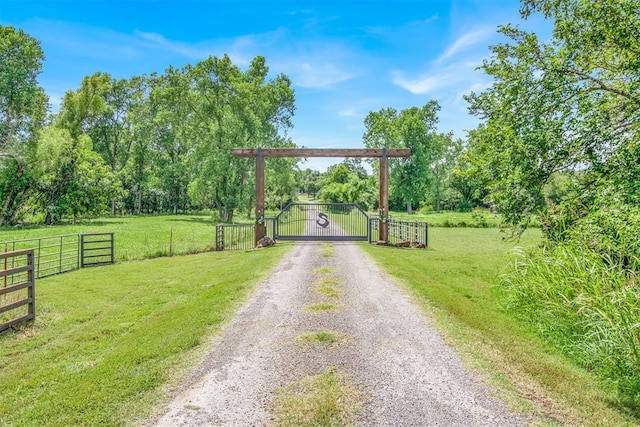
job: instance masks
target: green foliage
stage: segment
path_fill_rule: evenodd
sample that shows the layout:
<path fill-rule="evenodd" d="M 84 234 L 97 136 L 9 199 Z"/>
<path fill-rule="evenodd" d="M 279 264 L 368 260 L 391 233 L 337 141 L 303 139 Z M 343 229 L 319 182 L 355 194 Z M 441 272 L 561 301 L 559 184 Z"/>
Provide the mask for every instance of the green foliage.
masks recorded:
<path fill-rule="evenodd" d="M 25 205 L 33 185 L 33 175 L 30 167 L 38 131 L 43 124 L 48 107 L 48 100 L 36 77 L 41 73 L 44 54 L 38 41 L 20 29 L 0 25 L 0 226 L 7 224 L 15 224 L 25 212 Z"/>
<path fill-rule="evenodd" d="M 366 148 L 411 148 L 411 157 L 407 159 L 391 159 L 389 163 L 390 167 L 390 206 L 396 207 L 400 204 L 404 204 L 409 212 L 423 200 L 427 191 L 433 180 L 431 169 L 432 163 L 440 157 L 445 148 L 441 145 L 442 140 L 434 133 L 437 120 L 437 113 L 440 108 L 436 101 L 431 101 L 422 107 L 413 107 L 399 112 L 392 108 L 383 109 L 376 112 L 370 112 L 365 119 L 366 130 L 363 138 Z"/>
<path fill-rule="evenodd" d="M 84 134 L 74 141 L 68 131 L 49 126 L 42 131 L 35 156 L 36 158 L 37 191 L 33 199 L 36 207 L 44 213 L 46 224 L 57 223 L 64 217 L 94 216 L 104 214 L 109 200 L 119 194 L 121 186 L 102 159 L 92 148 L 91 140 Z"/>
<path fill-rule="evenodd" d="M 368 175 L 359 165 L 354 165 L 345 161 L 329 168 L 320 181 L 319 199 L 328 203 L 352 203 L 357 205 L 364 210 L 368 210 L 374 207 L 377 203 L 377 186 L 373 177 Z"/>
<path fill-rule="evenodd" d="M 640 409 L 640 286 L 637 270 L 615 262 L 615 255 L 609 259 L 603 258 L 602 247 L 592 248 L 584 245 L 571 243 L 520 254 L 511 271 L 502 278 L 500 285 L 504 293 L 507 308 L 517 316 L 534 326 L 540 335 L 591 371 L 596 372 L 601 379 L 618 387 L 622 401 L 635 411 Z M 618 232 L 617 227 L 610 231 Z"/>
<path fill-rule="evenodd" d="M 555 22 L 550 43 L 541 42 L 536 34 L 525 32 L 512 25 L 500 27 L 500 32 L 512 40 L 512 44 L 500 44 L 492 48 L 493 55 L 482 67 L 494 80 L 493 86 L 481 93 L 470 94 L 471 111 L 485 120 L 479 129 L 471 134 L 475 170 L 490 182 L 491 200 L 504 215 L 507 222 L 515 226 L 524 227 L 531 217 L 546 210 L 543 188 L 555 173 L 581 169 L 587 178 L 581 181 L 578 194 L 588 193 L 594 195 L 602 191 L 616 191 L 632 203 L 638 204 L 640 107 L 640 54 L 640 17 L 638 0 L 610 0 L 595 2 L 568 2 L 557 0 L 532 0 L 524 2 L 522 14 L 525 18 L 537 11 Z"/>

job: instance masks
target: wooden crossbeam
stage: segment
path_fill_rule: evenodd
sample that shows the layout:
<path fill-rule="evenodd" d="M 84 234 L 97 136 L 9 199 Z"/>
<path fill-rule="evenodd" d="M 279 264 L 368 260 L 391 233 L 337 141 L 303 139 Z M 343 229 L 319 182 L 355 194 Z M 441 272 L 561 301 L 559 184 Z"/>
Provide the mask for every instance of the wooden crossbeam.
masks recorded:
<path fill-rule="evenodd" d="M 384 149 L 321 149 L 299 148 L 261 148 L 261 153 L 263 157 L 298 157 L 302 158 L 313 157 L 334 157 L 357 158 L 383 158 Z M 411 154 L 411 149 L 398 149 L 390 148 L 386 150 L 386 157 L 391 158 L 409 158 Z M 233 155 L 237 157 L 249 157 L 256 158 L 258 155 L 258 148 L 234 148 Z"/>

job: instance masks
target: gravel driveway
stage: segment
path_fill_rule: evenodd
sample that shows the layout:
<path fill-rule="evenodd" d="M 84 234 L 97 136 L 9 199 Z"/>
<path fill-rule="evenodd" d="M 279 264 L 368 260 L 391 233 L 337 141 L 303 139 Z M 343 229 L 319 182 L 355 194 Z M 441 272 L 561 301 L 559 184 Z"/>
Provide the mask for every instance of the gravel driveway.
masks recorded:
<path fill-rule="evenodd" d="M 366 398 L 363 408 L 356 417 L 355 424 L 366 426 L 508 426 L 526 424 L 525 416 L 510 413 L 474 373 L 466 369 L 454 350 L 444 341 L 415 303 L 384 274 L 373 263 L 355 244 L 335 243 L 329 246 L 318 243 L 297 244 L 262 284 L 228 327 L 203 363 L 198 366 L 175 397 L 164 409 L 164 415 L 153 423 L 159 426 L 257 426 L 268 425 L 275 417 L 270 412 L 275 390 L 302 378 L 332 368 L 345 373 Z M 345 337 L 339 344 L 331 346 L 301 346 L 295 337 L 309 331 L 332 331 Z M 320 312 L 309 311 L 308 305 L 330 300 L 318 291 L 323 282 L 338 288 L 339 296 L 334 295 L 338 310 Z"/>

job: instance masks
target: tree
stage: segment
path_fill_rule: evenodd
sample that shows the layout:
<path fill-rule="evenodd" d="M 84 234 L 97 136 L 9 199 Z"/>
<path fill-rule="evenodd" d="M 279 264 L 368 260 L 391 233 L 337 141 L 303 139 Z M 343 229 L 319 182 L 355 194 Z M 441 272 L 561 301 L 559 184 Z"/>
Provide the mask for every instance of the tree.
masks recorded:
<path fill-rule="evenodd" d="M 38 131 L 43 124 L 48 107 L 48 99 L 36 80 L 42 69 L 42 63 L 45 58 L 39 42 L 22 30 L 0 25 L 0 225 L 14 224 L 33 186 L 33 178 L 30 167 L 30 160 L 34 153 Z"/>
<path fill-rule="evenodd" d="M 233 157 L 232 152 L 233 147 L 273 147 L 292 146 L 286 136 L 294 110 L 294 96 L 290 80 L 282 74 L 267 81 L 268 69 L 264 57 L 255 57 L 246 71 L 239 70 L 226 55 L 222 58 L 211 57 L 193 66 L 184 67 L 182 73 L 186 80 L 178 81 L 185 89 L 185 99 L 190 108 L 189 131 L 192 135 L 197 135 L 198 142 L 194 149 L 194 179 L 189 188 L 190 195 L 201 201 L 212 200 L 222 220 L 232 221 L 234 211 L 241 207 L 250 205 L 253 195 L 253 162 Z"/>
<path fill-rule="evenodd" d="M 37 190 L 34 196 L 35 206 L 45 214 L 45 224 L 57 223 L 66 216 L 74 218 L 84 215 L 96 215 L 106 212 L 109 200 L 121 190 L 120 184 L 98 153 L 93 151 L 90 138 L 86 135 L 82 135 L 75 141 L 67 130 L 48 125 L 41 133 L 35 157 L 35 173 L 37 181 Z"/>
<path fill-rule="evenodd" d="M 523 19 L 538 12 L 555 21 L 551 41 L 547 43 L 540 41 L 536 34 L 523 31 L 509 24 L 498 30 L 512 41 L 492 47 L 492 55 L 481 68 L 494 79 L 493 85 L 485 91 L 467 96 L 471 111 L 485 121 L 471 137 L 475 168 L 483 171 L 490 184 L 491 200 L 505 216 L 506 221 L 521 231 L 527 225 L 532 215 L 547 215 L 544 187 L 555 173 L 580 170 L 575 197 L 563 200 L 573 207 L 562 210 L 569 216 L 556 223 L 567 227 L 589 212 L 598 194 L 614 194 L 625 203 L 636 205 L 640 202 L 640 163 L 639 134 L 640 126 L 640 2 L 636 0 L 606 0 L 595 2 L 581 2 L 554 0 L 525 0 L 521 12 Z"/>
<path fill-rule="evenodd" d="M 407 159 L 390 159 L 390 197 L 403 202 L 407 206 L 407 213 L 412 213 L 412 207 L 418 205 L 424 199 L 432 180 L 431 166 L 433 161 L 438 158 L 443 148 L 439 144 L 439 140 L 435 134 L 435 126 L 437 122 L 437 113 L 440 108 L 436 101 L 431 101 L 422 107 L 413 107 L 399 112 L 392 108 L 383 109 L 377 112 L 370 112 L 365 119 L 366 130 L 363 139 L 367 148 L 411 148 L 411 157 Z"/>

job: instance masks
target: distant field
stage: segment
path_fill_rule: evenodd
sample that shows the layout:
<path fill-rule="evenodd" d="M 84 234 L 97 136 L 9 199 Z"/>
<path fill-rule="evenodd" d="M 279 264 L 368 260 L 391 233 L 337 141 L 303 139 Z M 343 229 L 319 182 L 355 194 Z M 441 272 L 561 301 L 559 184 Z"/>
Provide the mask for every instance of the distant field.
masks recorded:
<path fill-rule="evenodd" d="M 38 226 L 23 228 L 6 228 L 0 229 L 0 243 L 8 241 L 53 236 L 57 235 L 98 232 L 115 232 L 116 260 L 121 261 L 168 256 L 171 250 L 174 255 L 209 251 L 214 249 L 215 243 L 215 224 L 210 216 L 198 215 L 169 215 L 167 216 L 151 216 L 100 218 L 86 221 L 76 225 Z M 0 244 L 0 250 L 4 249 Z"/>
<path fill-rule="evenodd" d="M 425 222 L 429 223 L 430 226 L 441 227 L 472 227 L 477 228 L 496 227 L 500 227 L 502 219 L 500 215 L 492 213 L 486 210 L 476 210 L 472 212 L 456 212 L 444 211 L 426 214 L 416 213 L 409 215 L 406 212 L 392 211 L 390 215 L 394 218 Z"/>

